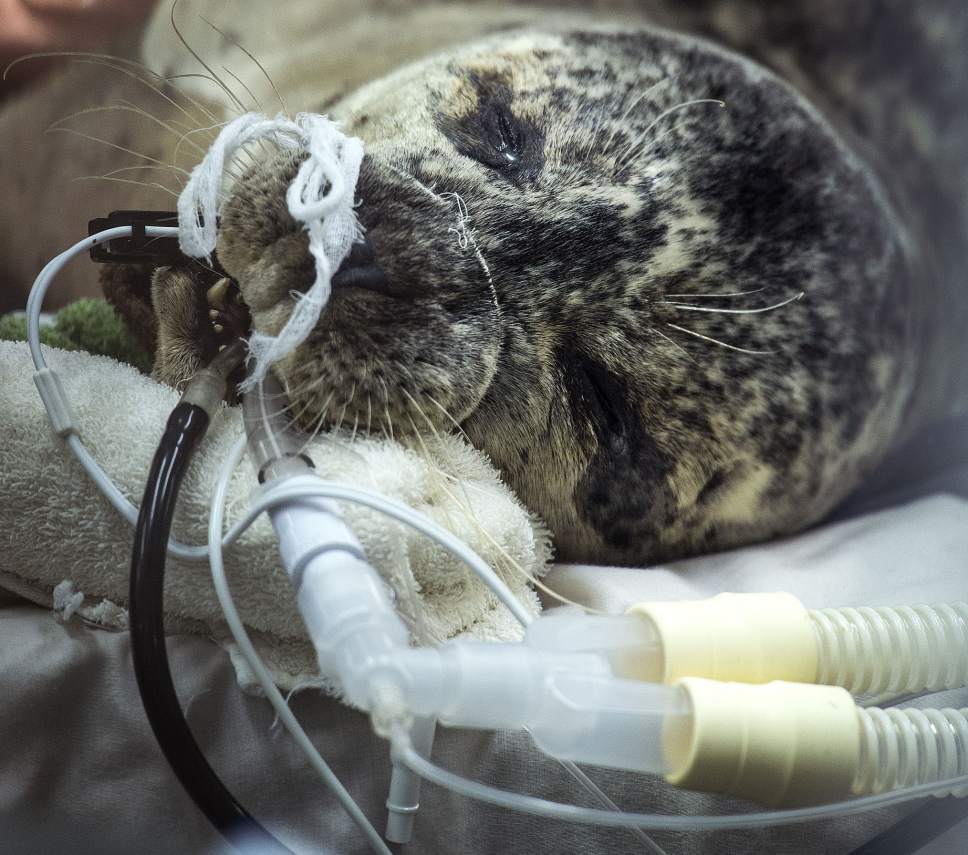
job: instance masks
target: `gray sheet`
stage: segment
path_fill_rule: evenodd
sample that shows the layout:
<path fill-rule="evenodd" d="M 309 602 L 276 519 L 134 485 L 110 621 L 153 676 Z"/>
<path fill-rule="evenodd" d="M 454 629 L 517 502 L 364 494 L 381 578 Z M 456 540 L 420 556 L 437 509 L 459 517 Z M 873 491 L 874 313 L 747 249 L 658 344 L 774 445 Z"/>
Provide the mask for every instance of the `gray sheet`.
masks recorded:
<path fill-rule="evenodd" d="M 144 717 L 131 668 L 127 633 L 105 633 L 75 623 L 59 624 L 49 612 L 6 595 L 0 602 L 0 849 L 8 853 L 168 853 L 217 851 L 218 840 L 167 768 Z M 173 636 L 169 643 L 173 672 L 190 723 L 207 757 L 239 800 L 296 852 L 367 853 L 356 829 L 305 765 L 284 731 L 272 728 L 272 712 L 265 701 L 240 694 L 225 652 L 212 643 L 194 637 Z M 414 840 L 405 853 L 580 853 L 641 851 L 641 845 L 625 831 L 598 829 L 514 814 L 464 800 L 436 787 L 426 786 Z M 306 693 L 293 698 L 292 706 L 310 735 L 372 819 L 382 827 L 388 768 L 386 750 L 363 717 L 323 697 Z M 440 730 L 433 757 L 448 768 L 503 786 L 546 797 L 587 802 L 586 798 L 554 762 L 535 752 L 521 736 Z M 844 853 L 889 821 L 880 814 L 774 832 L 654 835 L 669 853 Z M 677 793 L 643 783 L 643 778 L 595 769 L 592 775 L 617 803 L 630 808 L 687 811 L 723 807 L 720 800 Z M 966 838 L 958 835 L 935 852 L 963 852 Z"/>

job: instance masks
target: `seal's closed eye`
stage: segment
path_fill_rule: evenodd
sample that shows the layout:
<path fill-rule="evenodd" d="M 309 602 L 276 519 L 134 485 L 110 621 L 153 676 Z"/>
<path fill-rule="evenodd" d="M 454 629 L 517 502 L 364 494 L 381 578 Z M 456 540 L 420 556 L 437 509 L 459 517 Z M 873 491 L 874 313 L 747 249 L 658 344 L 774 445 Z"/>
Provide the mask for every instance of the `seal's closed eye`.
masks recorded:
<path fill-rule="evenodd" d="M 474 107 L 457 115 L 442 113 L 437 116 L 437 127 L 453 144 L 458 153 L 475 161 L 513 181 L 519 178 L 532 178 L 539 173 L 543 162 L 543 138 L 538 128 L 513 110 L 510 85 L 498 76 L 467 74 L 467 81 L 473 88 L 475 99 Z"/>

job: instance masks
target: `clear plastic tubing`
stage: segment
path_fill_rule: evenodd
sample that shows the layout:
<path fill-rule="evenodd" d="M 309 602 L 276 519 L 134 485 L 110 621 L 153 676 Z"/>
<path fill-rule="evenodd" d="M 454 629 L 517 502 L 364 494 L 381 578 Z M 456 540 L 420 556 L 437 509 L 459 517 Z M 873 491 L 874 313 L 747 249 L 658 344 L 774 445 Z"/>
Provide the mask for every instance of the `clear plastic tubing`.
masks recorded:
<path fill-rule="evenodd" d="M 968 603 L 868 608 L 840 608 L 809 611 L 818 642 L 817 682 L 842 686 L 854 694 L 900 694 L 923 690 L 936 691 L 968 685 Z"/>

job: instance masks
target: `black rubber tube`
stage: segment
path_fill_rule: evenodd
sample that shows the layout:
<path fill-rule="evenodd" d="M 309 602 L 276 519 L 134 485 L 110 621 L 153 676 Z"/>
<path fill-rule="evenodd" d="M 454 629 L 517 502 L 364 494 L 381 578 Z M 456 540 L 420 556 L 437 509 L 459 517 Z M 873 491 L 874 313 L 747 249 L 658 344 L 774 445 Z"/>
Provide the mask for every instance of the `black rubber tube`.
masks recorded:
<path fill-rule="evenodd" d="M 239 804 L 209 765 L 197 744 L 183 715 L 171 676 L 165 641 L 163 609 L 164 574 L 167 544 L 180 485 L 193 453 L 208 427 L 209 417 L 201 407 L 184 403 L 173 409 L 152 463 L 137 523 L 131 567 L 129 617 L 134 670 L 145 711 L 162 752 L 189 795 L 218 831 L 230 842 L 263 853 L 291 853 Z"/>

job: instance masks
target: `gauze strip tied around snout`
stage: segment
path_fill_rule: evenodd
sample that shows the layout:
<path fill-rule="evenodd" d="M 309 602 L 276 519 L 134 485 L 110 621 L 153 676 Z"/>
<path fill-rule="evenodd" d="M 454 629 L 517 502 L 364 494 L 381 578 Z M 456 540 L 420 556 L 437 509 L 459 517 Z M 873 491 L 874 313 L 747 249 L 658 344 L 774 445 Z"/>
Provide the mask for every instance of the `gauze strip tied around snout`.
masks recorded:
<path fill-rule="evenodd" d="M 225 164 L 241 146 L 264 139 L 290 150 L 305 149 L 308 153 L 288 189 L 285 200 L 290 214 L 309 234 L 309 251 L 315 263 L 315 281 L 305 293 L 291 292 L 296 303 L 287 321 L 276 337 L 254 331 L 248 341 L 250 370 L 240 389 L 246 392 L 262 381 L 270 365 L 291 352 L 305 340 L 317 322 L 331 292 L 331 278 L 362 233 L 352 204 L 363 156 L 362 141 L 344 135 L 336 123 L 319 114 L 299 113 L 294 120 L 280 115 L 273 120 L 260 113 L 247 113 L 226 124 L 200 163 L 193 170 L 178 200 L 180 250 L 187 256 L 210 258 L 217 244 L 217 218 Z"/>

